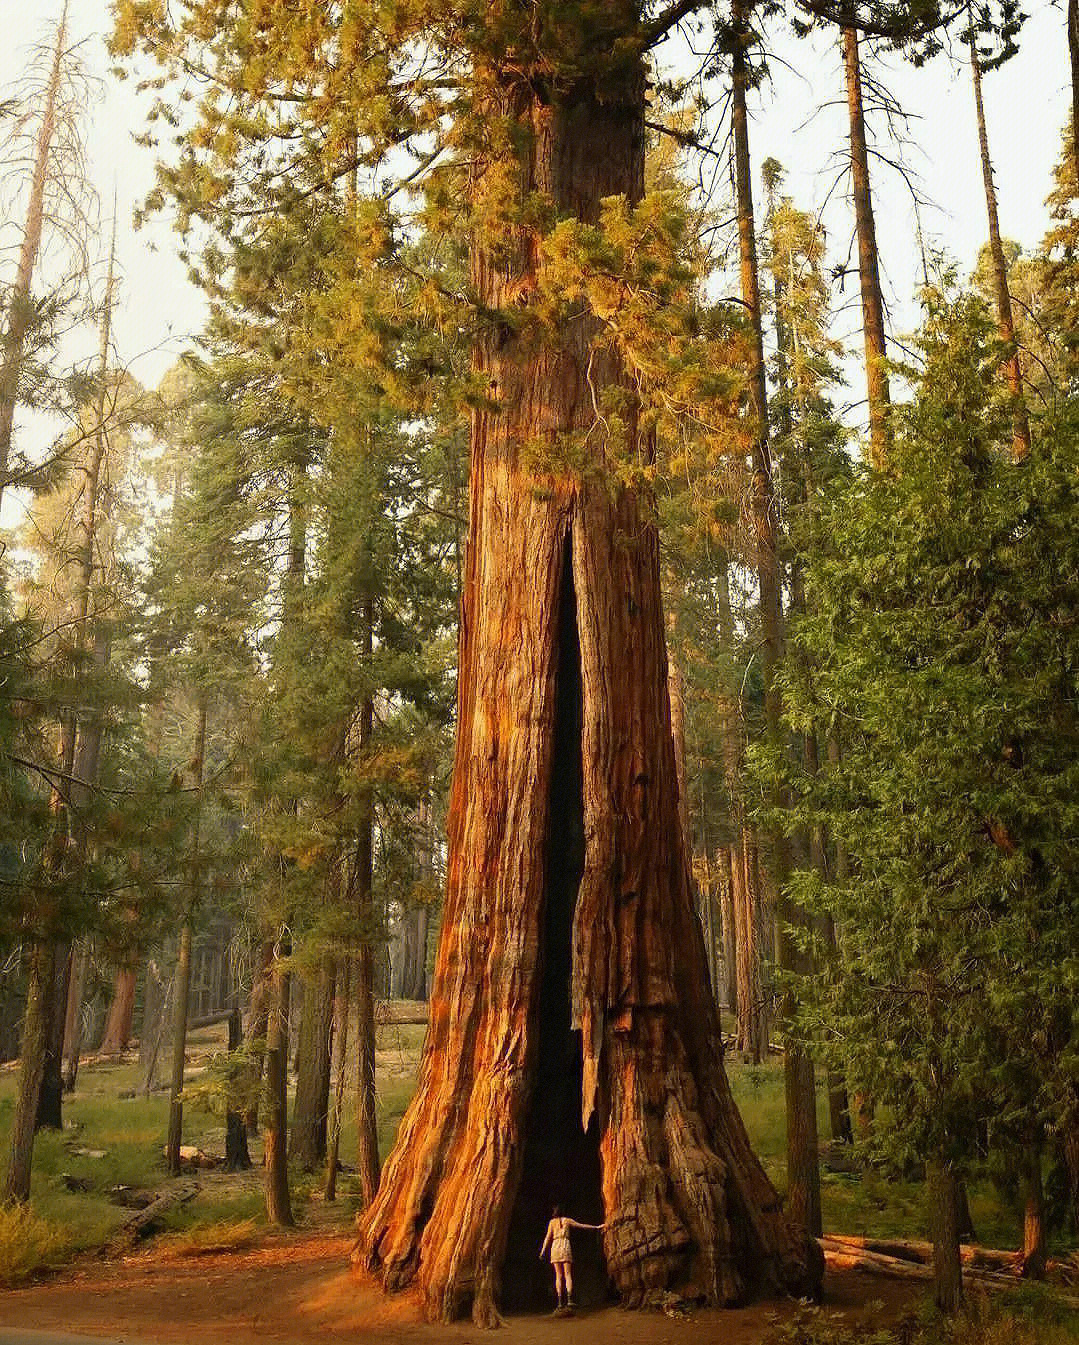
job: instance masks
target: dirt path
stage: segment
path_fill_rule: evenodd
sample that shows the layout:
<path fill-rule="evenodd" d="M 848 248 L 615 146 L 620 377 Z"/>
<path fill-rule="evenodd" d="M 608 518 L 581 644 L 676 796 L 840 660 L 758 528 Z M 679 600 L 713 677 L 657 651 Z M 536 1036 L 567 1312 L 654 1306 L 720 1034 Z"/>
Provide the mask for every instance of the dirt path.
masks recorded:
<path fill-rule="evenodd" d="M 347 1237 L 299 1235 L 247 1250 L 180 1259 L 145 1254 L 114 1264 L 85 1264 L 48 1283 L 0 1294 L 0 1345 L 68 1345 L 72 1336 L 88 1336 L 131 1345 L 242 1345 L 273 1341 L 297 1345 L 326 1345 L 332 1341 L 361 1339 L 374 1345 L 520 1345 L 674 1345 L 759 1345 L 777 1318 L 792 1315 L 792 1304 L 766 1303 L 722 1312 L 699 1311 L 684 1318 L 610 1308 L 559 1321 L 545 1316 L 513 1317 L 496 1337 L 465 1323 L 448 1327 L 426 1325 L 412 1296 L 385 1296 L 371 1282 L 347 1269 Z M 912 1289 L 904 1284 L 849 1272 L 827 1276 L 827 1304 L 850 1321 L 882 1318 L 869 1304 L 884 1303 L 883 1320 L 895 1319 L 912 1305 Z"/>

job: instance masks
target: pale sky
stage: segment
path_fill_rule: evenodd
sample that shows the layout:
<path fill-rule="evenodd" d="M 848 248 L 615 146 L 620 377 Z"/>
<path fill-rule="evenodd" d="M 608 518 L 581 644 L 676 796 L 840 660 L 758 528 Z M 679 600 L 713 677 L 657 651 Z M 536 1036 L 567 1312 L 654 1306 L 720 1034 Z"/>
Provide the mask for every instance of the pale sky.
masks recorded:
<path fill-rule="evenodd" d="M 117 354 L 145 385 L 154 385 L 202 324 L 203 300 L 188 283 L 172 231 L 163 219 L 135 233 L 131 223 L 133 209 L 153 183 L 152 152 L 134 144 L 131 136 L 142 128 L 142 110 L 131 80 L 121 83 L 110 77 L 103 39 L 109 25 L 108 0 L 69 0 L 72 33 L 86 39 L 87 64 L 104 80 L 103 96 L 93 109 L 89 140 L 91 172 L 102 202 L 101 255 L 106 250 L 113 189 L 117 190 L 122 294 L 115 320 Z M 1068 78 L 1064 12 L 1040 0 L 1033 0 L 1036 7 L 1023 32 L 1019 57 L 984 79 L 990 145 L 995 164 L 1003 232 L 1026 248 L 1037 246 L 1049 223 L 1044 204 L 1068 109 Z M 942 57 L 918 71 L 891 57 L 885 79 L 902 104 L 918 118 L 911 131 L 919 147 L 910 157 L 932 206 L 922 216 L 926 235 L 969 271 L 986 231 L 969 70 Z M 841 66 L 835 41 L 826 34 L 780 42 L 780 59 L 772 61 L 772 81 L 753 96 L 752 150 L 755 166 L 771 155 L 787 166 L 789 192 L 803 208 L 820 209 L 835 174 L 835 160 L 846 138 Z M 873 185 L 882 265 L 893 300 L 891 323 L 897 333 L 911 329 L 918 316 L 912 301 L 921 273 L 907 189 L 890 170 L 875 165 Z M 19 76 L 30 42 L 47 35 L 59 14 L 62 0 L 0 0 L 4 31 L 0 54 L 0 98 Z M 845 256 L 851 228 L 849 208 L 839 191 L 824 210 L 832 264 Z M 837 331 L 860 352 L 859 314 L 851 305 Z M 891 154 L 884 125 L 876 129 L 882 149 Z M 850 276 L 844 298 L 856 298 L 856 277 Z M 856 368 L 854 398 L 864 394 Z"/>

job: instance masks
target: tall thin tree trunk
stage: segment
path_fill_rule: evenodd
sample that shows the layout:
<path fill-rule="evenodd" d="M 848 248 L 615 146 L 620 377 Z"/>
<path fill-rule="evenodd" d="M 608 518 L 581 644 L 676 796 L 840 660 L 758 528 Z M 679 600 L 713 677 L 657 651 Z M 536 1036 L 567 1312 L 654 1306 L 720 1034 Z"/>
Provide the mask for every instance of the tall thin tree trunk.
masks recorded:
<path fill-rule="evenodd" d="M 57 29 L 41 124 L 36 140 L 30 192 L 15 280 L 9 295 L 5 328 L 0 346 L 0 498 L 8 482 L 13 424 L 26 339 L 30 326 L 32 311 L 31 285 L 42 241 L 45 212 L 45 193 L 57 124 L 57 99 L 59 94 L 67 39 L 67 5 L 66 0 Z"/>
<path fill-rule="evenodd" d="M 272 1224 L 291 1227 L 294 1222 L 290 1197 L 287 1161 L 287 1136 L 288 1024 L 291 993 L 291 975 L 289 969 L 291 946 L 286 933 L 282 931 L 275 953 L 271 982 L 265 1056 L 266 1091 L 263 1126 L 267 1217 Z"/>
<path fill-rule="evenodd" d="M 244 1116 L 237 1106 L 235 1098 L 230 1094 L 227 1100 L 225 1153 L 226 1170 L 232 1172 L 250 1169 L 252 1162 L 249 1154 Z M 235 990 L 228 1020 L 228 1052 L 231 1057 L 241 1048 L 243 1040 L 242 1019 Z"/>
<path fill-rule="evenodd" d="M 52 991 L 48 1008 L 45 1056 L 36 1122 L 38 1129 L 62 1130 L 63 1071 L 63 1048 L 66 1014 L 72 970 L 73 946 L 72 940 L 64 939 L 57 942 L 54 956 Z M 70 851 L 62 861 L 65 865 L 73 862 L 76 856 Z"/>
<path fill-rule="evenodd" d="M 722 982 L 723 988 L 723 1001 L 735 1016 L 737 1008 L 736 919 L 735 911 L 734 888 L 736 881 L 741 881 L 740 873 L 736 876 L 735 865 L 741 866 L 741 850 L 734 845 L 718 849 L 716 860 L 718 874 L 722 956 L 724 973 Z"/>
<path fill-rule="evenodd" d="M 248 1092 L 252 1100 L 245 1112 L 245 1125 L 249 1138 L 259 1132 L 259 1105 L 272 983 L 275 939 L 263 939 L 260 946 L 259 963 L 254 975 L 249 1000 L 245 1036 L 248 1043 L 251 1076 L 248 1082 Z"/>
<path fill-rule="evenodd" d="M 32 1153 L 38 1105 L 44 1071 L 48 1026 L 48 1013 L 54 975 L 55 944 L 47 937 L 31 940 L 27 961 L 27 995 L 20 1044 L 20 1065 L 15 1112 L 11 1128 L 9 1159 L 3 1194 L 3 1203 L 28 1201 L 30 1193 Z"/>
<path fill-rule="evenodd" d="M 1070 63 L 1072 105 L 1071 110 L 1071 149 L 1074 174 L 1079 192 L 1079 0 L 1068 0 L 1067 19 L 1067 35 Z"/>
<path fill-rule="evenodd" d="M 958 1195 L 956 1174 L 950 1163 L 938 1155 L 927 1161 L 926 1169 L 930 1232 L 933 1247 L 934 1293 L 936 1303 L 942 1312 L 953 1313 L 961 1306 L 963 1296 L 958 1226 Z"/>
<path fill-rule="evenodd" d="M 339 1166 L 340 1141 L 347 1071 L 347 1051 L 351 990 L 351 958 L 345 957 L 339 961 L 335 991 L 333 1053 L 334 1093 L 328 1133 L 326 1180 L 324 1194 L 326 1202 L 333 1202 L 336 1197 L 336 1185 Z"/>
<path fill-rule="evenodd" d="M 674 744 L 679 816 L 688 853 L 692 854 L 691 832 L 689 823 L 685 733 L 684 682 L 680 668 L 673 655 L 668 655 L 668 681 L 671 705 L 672 734 Z"/>
<path fill-rule="evenodd" d="M 370 787 L 364 785 L 357 799 L 359 822 L 353 868 L 353 902 L 361 932 L 361 939 L 356 958 L 357 1020 L 357 1165 L 364 1208 L 372 1204 L 378 1187 L 381 1165 L 378 1143 L 376 1097 L 376 1039 L 374 979 L 373 839 L 374 811 Z M 374 605 L 371 598 L 366 598 L 362 612 L 361 655 L 369 663 L 373 650 Z M 362 704 L 359 719 L 359 750 L 362 755 L 369 749 L 373 728 L 374 701 L 368 695 Z"/>
<path fill-rule="evenodd" d="M 741 698 L 732 689 L 720 687 L 721 738 L 724 774 L 732 832 L 731 853 L 731 935 L 733 956 L 729 970 L 735 993 L 730 1005 L 736 1014 L 737 1050 L 758 1064 L 768 1051 L 768 1034 L 761 973 L 760 902 L 758 872 L 754 859 L 756 835 L 747 819 L 742 798 L 741 773 L 745 746 Z M 733 648 L 734 624 L 729 601 L 728 567 L 724 559 L 719 577 L 719 615 L 720 637 L 726 647 Z"/>
<path fill-rule="evenodd" d="M 1039 1140 L 1031 1140 L 1023 1146 L 1020 1165 L 1021 1187 L 1024 1209 L 1023 1232 L 1022 1272 L 1026 1278 L 1041 1279 L 1045 1277 L 1047 1252 L 1046 1242 L 1044 1188 L 1042 1174 L 1042 1146 Z"/>
<path fill-rule="evenodd" d="M 303 1003 L 297 1073 L 288 1156 L 302 1169 L 310 1172 L 325 1158 L 326 1150 L 335 971 L 334 959 L 327 954 L 320 958 L 316 977 L 307 983 Z"/>
<path fill-rule="evenodd" d="M 862 90 L 858 34 L 855 28 L 842 28 L 841 33 L 849 119 L 850 153 L 858 251 L 870 427 L 870 459 L 878 470 L 888 462 L 891 442 L 889 385 L 886 368 L 886 344 L 883 302 L 871 191 Z"/>
<path fill-rule="evenodd" d="M 63 1087 L 66 1094 L 72 1092 L 76 1085 L 81 1053 L 83 1026 L 83 1004 L 89 957 L 89 952 L 85 939 L 80 939 L 75 944 L 65 1020 L 63 1043 Z"/>
<path fill-rule="evenodd" d="M 70 836 L 62 861 L 65 867 L 84 869 L 87 857 L 86 814 L 96 788 L 99 769 L 102 719 L 97 708 L 81 713 L 84 656 L 92 644 L 94 662 L 102 668 L 108 660 L 108 641 L 101 630 L 93 629 L 92 597 L 101 473 L 108 446 L 106 430 L 107 376 L 115 270 L 116 236 L 114 223 L 107 271 L 105 297 L 99 331 L 98 389 L 95 405 L 96 422 L 88 456 L 83 466 L 73 554 L 75 571 L 71 611 L 71 644 L 72 704 L 61 717 L 61 751 L 67 795 L 64 811 Z M 73 943 L 66 938 L 57 945 L 54 962 L 53 999 L 49 1007 L 45 1065 L 38 1107 L 37 1127 L 61 1129 L 62 1117 L 64 1036 L 72 971 Z M 0 420 L 0 456 L 3 450 L 3 424 Z"/>
<path fill-rule="evenodd" d="M 183 1089 L 190 982 L 193 913 L 188 908 L 184 914 L 179 937 L 178 952 L 173 981 L 173 1015 L 172 1064 L 170 1080 L 169 1114 L 166 1150 L 166 1165 L 170 1174 L 175 1175 L 180 1172 L 180 1151 L 182 1140 Z"/>
<path fill-rule="evenodd" d="M 981 69 L 975 38 L 972 32 L 969 45 L 982 174 L 986 199 L 990 252 L 992 263 L 999 333 L 1008 351 L 1005 363 L 1006 376 L 1013 400 L 1013 456 L 1019 462 L 1029 454 L 1031 446 L 1029 421 L 1025 404 L 1008 281 L 1007 266 L 1001 239 L 996 195 L 989 149 L 982 91 Z"/>
<path fill-rule="evenodd" d="M 751 36 L 744 3 L 734 6 L 734 33 L 732 45 L 732 114 L 742 295 L 753 328 L 750 368 L 750 407 L 754 418 L 752 460 L 753 476 L 752 497 L 761 621 L 766 731 L 771 744 L 777 749 L 786 744 L 777 672 L 785 650 L 778 552 L 778 506 L 769 441 L 762 316 L 755 231 L 746 97 L 749 84 L 748 48 Z M 800 1047 L 788 1037 L 784 1054 L 785 1090 L 787 1105 L 787 1206 L 798 1224 L 812 1237 L 821 1233 L 819 1170 L 813 1066 Z M 786 971 L 803 970 L 787 926 L 795 914 L 783 894 L 788 875 L 786 840 L 778 826 L 769 838 L 769 860 L 777 901 L 779 966 Z M 783 1015 L 789 1017 L 793 1005 L 787 1004 Z"/>
<path fill-rule="evenodd" d="M 204 782 L 207 717 L 207 698 L 201 693 L 199 700 L 194 755 L 196 806 L 192 835 L 189 890 L 186 897 L 174 982 L 174 1010 L 173 1051 L 166 1160 L 169 1172 L 175 1175 L 180 1171 L 180 1150 L 182 1139 L 182 1102 L 191 970 L 192 931 L 201 893 L 201 817 Z"/>

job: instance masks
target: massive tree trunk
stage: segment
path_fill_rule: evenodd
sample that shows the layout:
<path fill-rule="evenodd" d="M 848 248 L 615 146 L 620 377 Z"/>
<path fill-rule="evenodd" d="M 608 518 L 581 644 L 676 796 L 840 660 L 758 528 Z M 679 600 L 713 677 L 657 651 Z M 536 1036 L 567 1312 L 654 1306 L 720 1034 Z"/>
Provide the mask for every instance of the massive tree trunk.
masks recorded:
<path fill-rule="evenodd" d="M 1031 446 L 1030 430 L 1024 396 L 1008 280 L 1008 270 L 1000 233 L 996 193 L 989 150 L 982 92 L 981 69 L 975 38 L 972 34 L 969 45 L 982 174 L 986 200 L 990 250 L 994 283 L 999 333 L 1008 351 L 1005 363 L 1005 372 L 1014 403 L 1013 420 L 1013 456 L 1018 462 L 1028 456 Z"/>
<path fill-rule="evenodd" d="M 628 1303 L 657 1302 L 668 1290 L 718 1303 L 737 1300 L 755 1283 L 811 1290 L 816 1266 L 752 1151 L 729 1090 L 678 818 L 656 531 L 646 504 L 607 471 L 605 425 L 595 414 L 606 390 L 624 390 L 630 452 L 638 450 L 631 395 L 617 354 L 596 343 L 596 321 L 582 314 L 536 341 L 516 324 L 491 322 L 476 343 L 475 366 L 493 401 L 473 412 L 469 549 L 462 609 L 457 749 L 451 798 L 448 893 L 418 1086 L 373 1204 L 361 1221 L 358 1255 L 391 1289 L 417 1281 L 430 1316 L 494 1323 L 502 1288 L 524 1286 L 554 1200 L 586 1218 L 604 1213 L 606 1272 Z M 472 184 L 478 200 L 512 179 L 515 200 L 537 195 L 565 215 L 595 222 L 604 196 L 640 197 L 643 183 L 644 63 L 619 38 L 634 27 L 633 9 L 620 4 L 598 12 L 587 53 L 559 53 L 559 62 L 587 60 L 588 75 L 524 78 L 516 63 L 475 58 L 475 100 L 484 124 L 503 127 L 504 143 L 523 145 L 520 164 L 495 163 Z M 521 223 L 495 249 L 476 243 L 471 260 L 473 285 L 488 314 L 528 307 L 542 262 L 535 233 Z M 578 474 L 561 455 L 569 435 L 594 447 L 594 469 Z"/>
<path fill-rule="evenodd" d="M 885 365 L 886 347 L 883 303 L 871 192 L 862 89 L 858 34 L 855 28 L 843 28 L 841 35 L 848 105 L 852 182 L 859 261 L 859 269 L 870 427 L 870 457 L 874 467 L 882 468 L 888 460 L 891 441 L 889 384 Z"/>

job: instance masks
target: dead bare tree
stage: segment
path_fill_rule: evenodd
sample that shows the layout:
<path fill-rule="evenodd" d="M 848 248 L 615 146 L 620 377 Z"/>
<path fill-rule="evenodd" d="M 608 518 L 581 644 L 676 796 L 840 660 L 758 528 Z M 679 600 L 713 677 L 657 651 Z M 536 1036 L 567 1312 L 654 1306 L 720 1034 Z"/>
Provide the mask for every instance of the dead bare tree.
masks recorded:
<path fill-rule="evenodd" d="M 50 342 L 62 317 L 85 294 L 89 265 L 88 241 L 96 228 L 97 201 L 86 170 L 83 134 L 94 86 L 83 68 L 79 43 L 71 44 L 68 23 L 67 0 L 50 39 L 31 48 L 22 80 L 8 97 L 12 110 L 0 148 L 0 222 L 0 264 L 3 271 L 10 256 L 15 274 L 0 290 L 0 496 L 9 481 L 14 420 L 17 404 L 31 393 L 31 352 Z M 34 294 L 46 259 L 49 277 L 45 293 Z"/>

